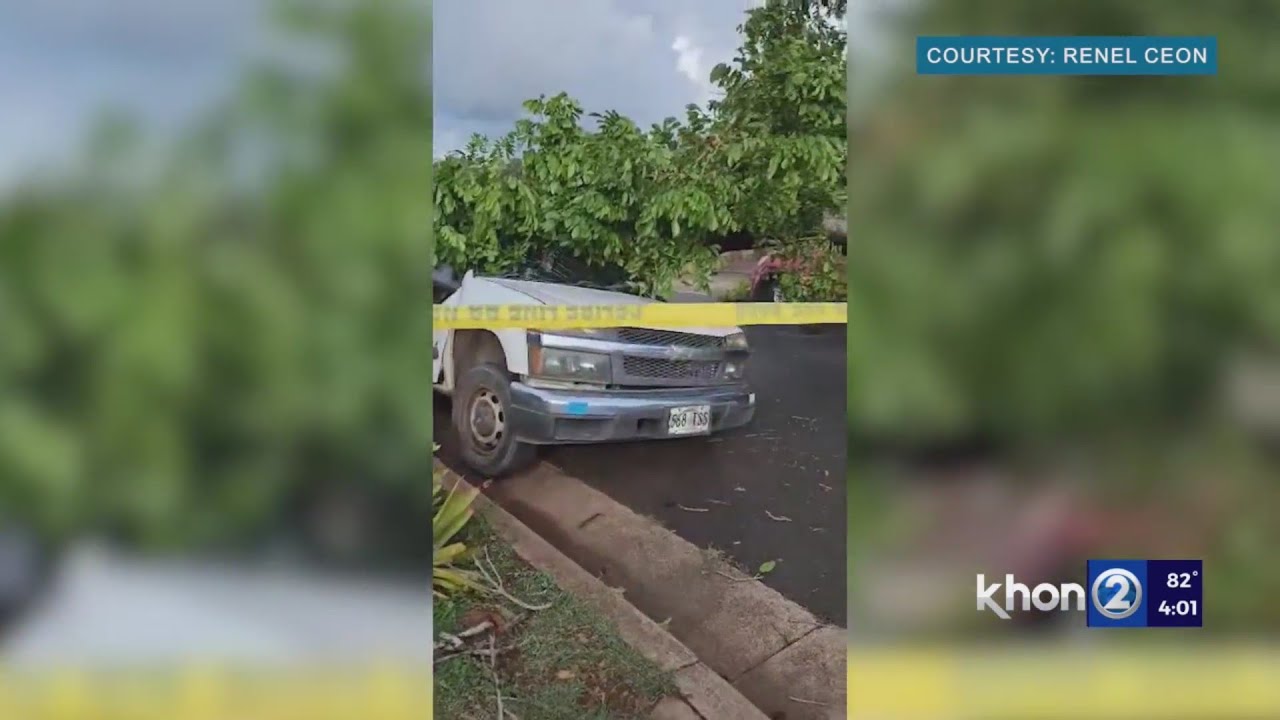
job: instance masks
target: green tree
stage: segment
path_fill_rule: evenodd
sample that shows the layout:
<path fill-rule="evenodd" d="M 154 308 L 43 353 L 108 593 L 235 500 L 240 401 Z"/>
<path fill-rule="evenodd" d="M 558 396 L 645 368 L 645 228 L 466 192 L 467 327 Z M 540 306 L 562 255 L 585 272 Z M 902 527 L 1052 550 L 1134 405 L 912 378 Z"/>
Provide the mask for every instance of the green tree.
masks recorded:
<path fill-rule="evenodd" d="M 727 162 L 726 170 L 738 190 L 731 209 L 739 227 L 756 236 L 787 239 L 817 232 L 825 213 L 842 209 L 845 203 L 845 167 L 847 155 L 846 106 L 846 32 L 821 13 L 796 12 L 789 4 L 774 2 L 752 11 L 739 29 L 744 39 L 732 64 L 719 64 L 710 75 L 723 96 L 709 104 L 708 126 Z"/>
<path fill-rule="evenodd" d="M 529 255 L 540 256 L 557 251 L 573 255 L 595 266 L 615 266 L 640 283 L 642 292 L 661 294 L 687 265 L 694 263 L 708 273 L 713 257 L 702 238 L 732 223 L 722 197 L 730 190 L 724 179 L 704 171 L 707 151 L 699 149 L 699 140 L 671 120 L 646 132 L 618 113 L 600 113 L 594 133 L 581 128 L 581 105 L 563 94 L 529 101 L 525 105 L 532 117 L 520 121 L 514 131 L 494 141 L 476 137 L 463 153 L 437 163 L 435 184 L 437 256 L 440 262 L 493 272 L 511 269 Z"/>
<path fill-rule="evenodd" d="M 1163 3 L 1049 2 L 1018 4 L 980 1 L 923 4 L 915 31 L 950 34 L 1215 34 L 1226 51 L 1218 78 L 899 78 L 850 135 L 859 160 L 852 167 L 850 216 L 864 238 L 851 271 L 850 413 L 859 432 L 932 437 L 990 435 L 1021 443 L 1076 434 L 1100 437 L 1121 428 L 1154 427 L 1208 411 L 1228 363 L 1241 351 L 1276 348 L 1280 318 L 1280 248 L 1269 231 L 1280 219 L 1276 90 L 1280 76 L 1274 63 L 1243 61 L 1271 53 L 1264 29 L 1280 17 L 1278 3 Z"/>
<path fill-rule="evenodd" d="M 791 3 L 773 2 L 749 12 L 741 28 L 744 42 L 732 64 L 718 66 L 710 78 L 724 95 L 706 108 L 688 106 L 683 120 L 670 118 L 645 130 L 615 112 L 593 113 L 595 128 L 582 128 L 582 106 L 564 94 L 528 101 L 524 108 L 531 114 L 501 139 L 474 138 L 467 148 L 436 164 L 436 227 L 438 259 L 455 266 L 497 273 L 549 253 L 569 254 L 598 267 L 613 267 L 636 283 L 640 291 L 661 296 L 682 273 L 705 281 L 715 255 L 710 239 L 743 230 L 760 237 L 795 238 L 819 232 L 824 212 L 838 210 L 844 203 L 845 125 L 845 34 L 827 14 Z"/>
<path fill-rule="evenodd" d="M 127 126 L 115 120 L 105 126 L 86 174 L 15 194 L 0 204 L 0 495 L 0 506 L 55 536 L 95 527 L 154 544 L 246 539 L 280 516 L 284 501 L 329 487 L 395 494 L 423 531 L 431 457 L 429 433 L 428 253 L 430 85 L 425 74 L 431 26 L 410 3 L 381 0 L 352 5 L 278 4 L 277 28 L 333 65 L 270 62 L 250 72 L 236 96 L 192 127 L 160 156 L 139 154 Z"/>

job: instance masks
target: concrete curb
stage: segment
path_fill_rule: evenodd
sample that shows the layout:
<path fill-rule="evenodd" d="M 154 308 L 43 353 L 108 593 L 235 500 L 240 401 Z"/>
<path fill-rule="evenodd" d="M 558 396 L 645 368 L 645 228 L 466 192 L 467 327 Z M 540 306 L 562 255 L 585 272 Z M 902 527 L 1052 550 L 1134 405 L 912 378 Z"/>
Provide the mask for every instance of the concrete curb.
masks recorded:
<path fill-rule="evenodd" d="M 723 559 L 688 542 L 650 518 L 642 516 L 545 462 L 529 471 L 495 485 L 491 495 L 506 510 L 589 573 L 625 590 L 630 606 L 663 623 L 673 637 L 768 716 L 790 720 L 826 720 L 846 717 L 847 630 L 822 623 L 811 613 L 760 582 L 748 578 Z"/>
<path fill-rule="evenodd" d="M 723 718 L 750 720 L 769 720 L 766 716 L 726 680 L 714 672 L 687 647 L 625 599 L 622 593 L 593 576 L 515 517 L 483 495 L 477 495 L 474 507 L 526 562 L 552 578 L 560 588 L 584 601 L 611 620 L 622 638 L 644 657 L 672 674 L 681 696 L 664 698 L 654 709 L 650 717 L 654 720 L 716 720 Z M 443 484 L 449 489 L 465 481 L 436 462 L 444 471 Z"/>

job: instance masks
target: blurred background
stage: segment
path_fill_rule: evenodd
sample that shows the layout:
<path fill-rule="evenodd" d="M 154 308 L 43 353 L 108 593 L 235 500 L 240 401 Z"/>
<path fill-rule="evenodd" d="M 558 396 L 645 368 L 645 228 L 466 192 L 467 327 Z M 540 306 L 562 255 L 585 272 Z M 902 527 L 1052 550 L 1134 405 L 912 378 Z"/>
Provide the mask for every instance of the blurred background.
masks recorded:
<path fill-rule="evenodd" d="M 429 361 L 430 6 L 406 1 L 325 2 L 234 0 L 190 4 L 153 0 L 63 0 L 0 5 L 0 287 L 0 659 L 7 663 L 167 663 L 192 658 L 276 662 L 364 662 L 374 657 L 427 657 L 428 471 L 431 463 Z"/>
<path fill-rule="evenodd" d="M 952 2 L 870 0 L 850 9 L 850 313 L 849 317 L 850 515 L 850 622 L 855 642 L 1035 640 L 1029 647 L 1053 649 L 1064 644 L 1273 638 L 1280 625 L 1280 410 L 1280 51 L 1271 32 L 1280 22 L 1280 1 L 1120 3 L 1101 0 L 967 0 Z M 1083 582 L 1088 557 L 1204 558 L 1204 630 L 1083 633 L 1084 613 L 1006 622 L 974 611 L 975 574 L 1016 574 L 1021 582 Z M 1210 35 L 1218 37 L 1220 59 L 1217 77 L 916 77 L 913 40 L 920 34 L 1039 35 Z"/>

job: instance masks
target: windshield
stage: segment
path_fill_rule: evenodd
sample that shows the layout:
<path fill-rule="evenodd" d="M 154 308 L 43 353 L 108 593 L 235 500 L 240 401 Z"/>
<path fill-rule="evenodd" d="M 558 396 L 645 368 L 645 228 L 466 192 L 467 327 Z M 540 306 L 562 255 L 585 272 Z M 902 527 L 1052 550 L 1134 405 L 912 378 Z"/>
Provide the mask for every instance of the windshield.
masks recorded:
<path fill-rule="evenodd" d="M 630 280 L 626 272 L 619 266 L 611 264 L 606 266 L 590 265 L 581 259 L 566 253 L 551 251 L 539 257 L 530 257 L 517 267 L 492 275 L 499 278 L 543 282 L 637 294 L 638 284 Z"/>

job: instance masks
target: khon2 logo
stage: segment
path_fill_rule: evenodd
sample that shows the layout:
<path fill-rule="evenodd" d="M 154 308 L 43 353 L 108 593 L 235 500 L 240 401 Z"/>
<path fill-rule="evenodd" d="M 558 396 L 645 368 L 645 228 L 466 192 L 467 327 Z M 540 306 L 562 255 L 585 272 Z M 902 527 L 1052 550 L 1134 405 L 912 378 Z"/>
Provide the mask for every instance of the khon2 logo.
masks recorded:
<path fill-rule="evenodd" d="M 1096 611 L 1101 617 L 1110 620 L 1123 620 L 1132 616 L 1141 608 L 1143 591 L 1142 582 L 1132 571 L 1119 567 L 1111 567 L 1101 572 L 1092 580 L 1090 592 L 1091 605 L 1090 610 L 1091 614 Z"/>
<path fill-rule="evenodd" d="M 977 611 L 991 613 L 1004 620 L 1010 619 L 1013 612 L 1046 612 L 1087 611 L 1088 627 L 1200 627 L 1202 623 L 1202 560 L 1131 560 L 1089 560 L 1087 564 L 1087 586 L 1076 583 L 1041 583 L 1031 587 L 1017 581 L 1013 574 L 1006 574 L 1003 582 L 988 583 L 984 574 L 977 574 Z M 1148 584 L 1148 575 L 1153 579 L 1154 584 Z"/>

